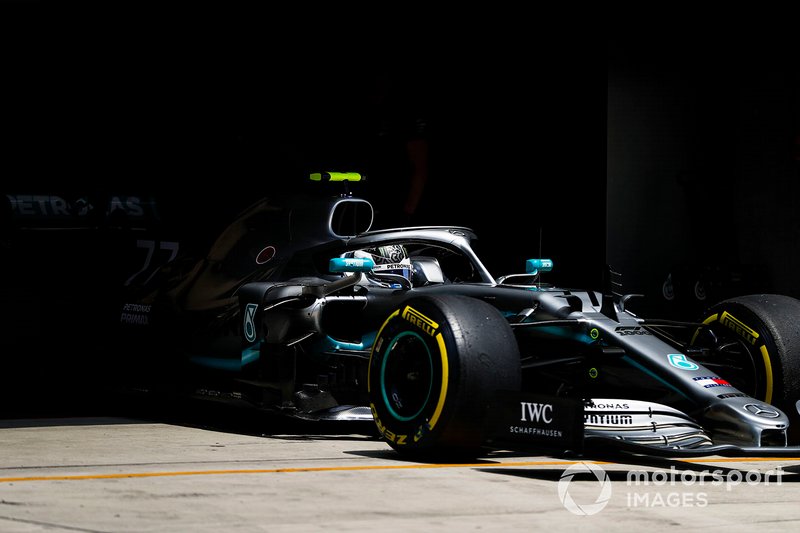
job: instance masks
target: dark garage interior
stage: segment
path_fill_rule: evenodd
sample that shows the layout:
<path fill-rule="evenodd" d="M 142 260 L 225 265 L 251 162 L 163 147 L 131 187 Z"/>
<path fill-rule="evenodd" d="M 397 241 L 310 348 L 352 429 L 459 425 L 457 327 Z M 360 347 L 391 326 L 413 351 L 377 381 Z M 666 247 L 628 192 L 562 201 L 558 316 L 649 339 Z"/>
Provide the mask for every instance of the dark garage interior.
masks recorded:
<path fill-rule="evenodd" d="M 616 42 L 609 43 L 607 139 L 607 260 L 623 273 L 630 292 L 645 293 L 644 308 L 651 312 L 697 316 L 706 305 L 739 294 L 777 292 L 797 297 L 800 289 L 795 273 L 798 265 L 798 188 L 800 184 L 800 80 L 790 46 L 779 39 L 744 38 L 721 40 L 709 36 L 675 43 L 659 41 L 636 47 Z"/>
<path fill-rule="evenodd" d="M 323 144 L 328 154 L 343 143 L 352 117 L 349 110 L 375 63 L 388 62 L 421 92 L 429 109 L 430 176 L 417 220 L 422 224 L 471 226 L 480 237 L 476 248 L 494 276 L 521 271 L 528 257 L 553 258 L 556 268 L 544 281 L 567 286 L 601 289 L 604 264 L 623 274 L 624 291 L 645 296 L 630 303 L 635 313 L 694 319 L 711 303 L 740 293 L 777 292 L 800 298 L 797 193 L 800 186 L 800 78 L 793 50 L 778 42 L 700 39 L 680 41 L 608 39 L 604 54 L 599 43 L 577 68 L 572 53 L 552 53 L 539 42 L 475 42 L 439 47 L 428 44 L 384 51 L 365 48 L 293 49 L 293 54 L 275 54 L 275 41 L 175 38 L 108 26 L 91 33 L 63 27 L 51 16 L 17 6 L 20 27 L 31 31 L 5 32 L 10 51 L 2 125 L 3 258 L 1 355 L 6 385 L 1 415 L 16 415 L 57 408 L 47 390 L 55 390 L 66 406 L 71 394 L 83 401 L 96 376 L 88 362 L 114 351 L 101 340 L 113 315 L 114 292 L 136 269 L 139 228 L 185 234 L 192 247 L 208 246 L 227 221 L 258 198 L 305 184 L 294 154 Z M 95 218 L 76 220 L 74 211 L 87 203 L 95 208 Z M 111 220 L 105 216 L 116 205 L 136 219 Z M 604 99 L 602 65 L 607 63 L 607 91 Z M 348 165 L 343 145 L 335 163 Z M 604 131 L 606 140 L 606 169 L 601 151 Z"/>

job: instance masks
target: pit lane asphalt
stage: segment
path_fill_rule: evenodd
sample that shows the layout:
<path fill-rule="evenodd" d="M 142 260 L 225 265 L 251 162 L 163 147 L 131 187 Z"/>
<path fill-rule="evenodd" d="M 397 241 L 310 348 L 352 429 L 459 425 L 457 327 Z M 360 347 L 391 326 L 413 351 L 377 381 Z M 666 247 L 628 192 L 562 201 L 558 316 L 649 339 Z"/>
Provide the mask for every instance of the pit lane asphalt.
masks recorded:
<path fill-rule="evenodd" d="M 0 419 L 0 532 L 64 531 L 99 532 L 295 531 L 530 531 L 553 528 L 562 531 L 592 531 L 661 529 L 743 531 L 792 531 L 800 527 L 800 459 L 734 459 L 717 457 L 677 460 L 631 458 L 611 462 L 588 457 L 564 458 L 532 455 L 496 450 L 468 464 L 405 462 L 375 435 L 371 425 L 350 424 L 340 428 L 308 423 L 279 423 L 258 413 L 194 406 L 190 411 L 128 412 L 126 416 L 111 416 L 106 409 L 81 409 L 68 415 Z"/>

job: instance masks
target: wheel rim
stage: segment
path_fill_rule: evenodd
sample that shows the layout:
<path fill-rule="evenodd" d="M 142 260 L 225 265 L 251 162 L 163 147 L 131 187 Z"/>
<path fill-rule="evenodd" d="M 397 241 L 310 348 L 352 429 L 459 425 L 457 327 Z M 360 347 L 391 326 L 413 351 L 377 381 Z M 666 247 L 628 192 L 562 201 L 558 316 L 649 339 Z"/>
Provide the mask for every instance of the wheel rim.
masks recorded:
<path fill-rule="evenodd" d="M 718 335 L 713 328 L 705 328 L 699 335 L 694 345 L 707 348 L 709 353 L 692 357 L 699 363 L 718 374 L 740 391 L 758 399 L 763 392 L 763 388 L 760 384 L 762 373 L 758 365 L 762 359 L 760 355 L 755 355 L 744 340 L 729 336 L 725 337 Z"/>
<path fill-rule="evenodd" d="M 381 391 L 384 403 L 392 416 L 400 421 L 408 421 L 418 417 L 428 403 L 433 386 L 433 365 L 430 350 L 422 337 L 414 332 L 402 332 L 393 338 L 389 344 L 381 368 Z"/>

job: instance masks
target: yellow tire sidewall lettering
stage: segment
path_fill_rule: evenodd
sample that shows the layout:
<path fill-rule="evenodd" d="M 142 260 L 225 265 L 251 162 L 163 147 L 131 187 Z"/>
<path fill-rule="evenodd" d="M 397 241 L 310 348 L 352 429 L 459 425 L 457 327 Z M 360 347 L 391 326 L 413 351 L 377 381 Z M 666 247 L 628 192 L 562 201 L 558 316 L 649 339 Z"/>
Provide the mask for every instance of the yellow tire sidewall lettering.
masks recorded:
<path fill-rule="evenodd" d="M 370 357 L 367 375 L 367 389 L 371 399 L 370 404 L 371 413 L 378 429 L 385 439 L 397 446 L 416 445 L 425 440 L 425 435 L 433 431 L 440 422 L 446 405 L 450 378 L 452 371 L 449 364 L 448 353 L 445 338 L 438 323 L 408 305 L 391 313 L 379 329 Z M 422 331 L 429 340 L 426 342 L 431 352 L 432 357 L 436 360 L 435 352 L 438 351 L 440 370 L 437 384 L 435 376 L 432 386 L 439 396 L 431 395 L 429 402 L 423 409 L 418 419 L 405 422 L 394 421 L 380 401 L 381 391 L 387 385 L 379 382 L 384 378 L 380 374 L 381 361 L 387 356 L 391 348 L 388 344 L 398 331 Z M 381 404 L 380 409 L 376 404 Z"/>
<path fill-rule="evenodd" d="M 442 368 L 440 393 L 436 408 L 432 417 L 429 423 L 429 428 L 433 430 L 440 417 L 446 400 L 449 377 L 449 370 L 446 347 L 441 332 L 436 335 L 437 344 L 440 352 Z"/>
<path fill-rule="evenodd" d="M 761 355 L 764 366 L 764 396 L 763 400 L 767 403 L 771 403 L 773 398 L 774 388 L 774 377 L 771 359 L 766 343 L 758 334 L 754 329 L 748 326 L 740 320 L 736 319 L 727 311 L 723 311 L 721 315 L 727 319 L 733 319 L 735 323 L 740 324 L 745 331 L 748 332 L 749 336 L 741 335 L 738 329 L 726 324 L 720 322 L 721 326 L 729 330 L 749 344 L 753 346 L 753 339 L 761 339 L 761 343 L 758 349 Z M 707 326 L 720 321 L 720 313 L 715 313 L 706 318 L 702 323 Z M 694 344 L 700 331 L 699 327 L 694 333 L 691 340 L 691 344 Z"/>
<path fill-rule="evenodd" d="M 768 403 L 772 403 L 773 391 L 773 373 L 770 356 L 767 349 L 766 345 L 762 344 L 760 348 L 765 368 L 765 376 L 766 384 L 764 401 Z"/>

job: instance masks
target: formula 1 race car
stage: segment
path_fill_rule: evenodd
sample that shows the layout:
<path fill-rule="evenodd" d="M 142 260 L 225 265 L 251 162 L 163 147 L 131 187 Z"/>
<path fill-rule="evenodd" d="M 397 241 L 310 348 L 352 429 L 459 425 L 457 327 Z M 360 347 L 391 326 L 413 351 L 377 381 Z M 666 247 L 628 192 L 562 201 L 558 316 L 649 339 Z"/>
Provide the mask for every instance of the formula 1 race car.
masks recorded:
<path fill-rule="evenodd" d="M 322 197 L 286 196 L 257 202 L 239 216 L 219 237 L 204 257 L 185 257 L 175 252 L 160 269 L 143 269 L 127 281 L 126 295 L 120 303 L 119 325 L 125 337 L 117 346 L 126 352 L 125 373 L 142 380 L 187 384 L 192 394 L 228 399 L 305 420 L 372 421 L 391 448 L 408 455 L 474 452 L 486 446 L 582 451 L 593 446 L 651 454 L 673 455 L 798 454 L 789 422 L 797 424 L 800 385 L 800 301 L 783 295 L 749 295 L 726 300 L 686 322 L 643 319 L 629 310 L 632 295 L 622 295 L 619 275 L 608 267 L 603 290 L 575 290 L 547 285 L 541 278 L 555 266 L 549 258 L 528 259 L 524 273 L 494 278 L 470 246 L 475 234 L 466 227 L 414 227 L 370 231 L 374 213 L 369 202 L 346 192 Z M 320 173 L 311 176 L 318 182 L 360 180 L 357 174 Z"/>

